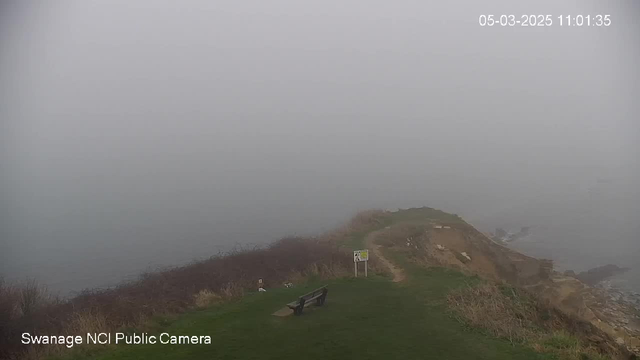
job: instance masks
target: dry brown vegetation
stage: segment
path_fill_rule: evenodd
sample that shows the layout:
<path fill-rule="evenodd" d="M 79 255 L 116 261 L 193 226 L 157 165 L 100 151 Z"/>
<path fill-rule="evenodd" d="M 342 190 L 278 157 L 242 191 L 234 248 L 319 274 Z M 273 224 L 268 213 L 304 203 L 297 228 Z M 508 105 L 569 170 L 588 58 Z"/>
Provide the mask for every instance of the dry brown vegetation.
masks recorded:
<path fill-rule="evenodd" d="M 279 286 L 286 281 L 297 282 L 308 276 L 335 277 L 349 274 L 353 262 L 349 254 L 341 250 L 333 243 L 316 239 L 285 238 L 265 248 L 240 251 L 160 272 L 143 274 L 138 281 L 123 284 L 115 288 L 103 290 L 87 290 L 73 298 L 63 301 L 52 298 L 33 282 L 21 285 L 0 284 L 0 358 L 37 357 L 43 354 L 36 348 L 26 349 L 20 342 L 20 335 L 24 332 L 35 334 L 77 334 L 89 332 L 105 332 L 123 328 L 144 326 L 145 321 L 154 316 L 181 312 L 194 307 L 204 307 L 239 297 L 247 290 L 256 290 L 257 279 L 262 278 L 266 288 Z M 47 347 L 47 351 L 60 348 Z"/>
<path fill-rule="evenodd" d="M 630 354 L 616 345 L 614 340 L 591 324 L 561 312 L 556 308 L 521 289 L 492 283 L 483 283 L 475 286 L 471 286 L 454 291 L 448 297 L 448 304 L 457 318 L 462 322 L 475 328 L 481 328 L 495 336 L 505 338 L 514 343 L 528 344 L 538 351 L 556 353 L 564 359 L 591 359 L 622 358 L 627 359 Z"/>

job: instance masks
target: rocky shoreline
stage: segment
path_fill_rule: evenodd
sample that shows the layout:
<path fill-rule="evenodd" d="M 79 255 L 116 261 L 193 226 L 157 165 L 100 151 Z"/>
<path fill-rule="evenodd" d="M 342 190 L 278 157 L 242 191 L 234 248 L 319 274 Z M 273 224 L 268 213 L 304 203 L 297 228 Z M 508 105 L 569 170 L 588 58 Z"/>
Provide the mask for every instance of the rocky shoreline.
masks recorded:
<path fill-rule="evenodd" d="M 640 343 L 638 340 L 640 337 L 640 293 L 626 289 L 619 284 L 614 280 L 609 279 L 598 283 L 593 288 L 601 300 L 599 307 L 602 313 L 604 319 L 612 328 L 614 332 L 621 335 L 615 341 L 620 345 L 626 346 L 628 350 L 640 356 Z M 630 336 L 622 336 L 627 333 Z"/>
<path fill-rule="evenodd" d="M 605 291 L 609 294 L 611 300 L 616 302 L 620 302 L 635 307 L 640 313 L 640 292 L 632 291 L 618 285 L 615 281 L 611 280 L 606 280 L 596 285 L 596 288 L 601 289 Z"/>

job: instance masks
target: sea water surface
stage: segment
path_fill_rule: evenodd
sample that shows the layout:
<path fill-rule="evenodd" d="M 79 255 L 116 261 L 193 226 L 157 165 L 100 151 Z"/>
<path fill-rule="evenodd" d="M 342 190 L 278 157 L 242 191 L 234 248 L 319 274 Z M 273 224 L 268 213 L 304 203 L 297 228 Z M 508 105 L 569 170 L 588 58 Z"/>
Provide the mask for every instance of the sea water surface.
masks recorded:
<path fill-rule="evenodd" d="M 534 198 L 484 218 L 482 229 L 493 232 L 497 226 L 515 232 L 523 226 L 530 226 L 531 235 L 509 244 L 510 247 L 533 257 L 551 259 L 558 270 L 572 270 L 579 272 L 603 265 L 612 264 L 631 269 L 626 273 L 615 277 L 616 283 L 621 285 L 632 291 L 640 292 L 640 204 L 636 187 L 631 183 L 616 183 L 595 181 L 585 186 L 562 190 L 544 197 Z"/>

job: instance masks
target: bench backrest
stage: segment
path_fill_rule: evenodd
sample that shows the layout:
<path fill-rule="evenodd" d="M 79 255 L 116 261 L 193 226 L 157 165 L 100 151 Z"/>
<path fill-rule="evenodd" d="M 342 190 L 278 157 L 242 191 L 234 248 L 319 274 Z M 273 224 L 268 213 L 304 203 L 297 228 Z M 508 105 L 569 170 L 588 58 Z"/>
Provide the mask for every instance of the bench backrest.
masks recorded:
<path fill-rule="evenodd" d="M 311 298 L 323 292 L 327 287 L 326 285 L 324 286 L 306 294 L 299 297 L 301 299 L 306 299 Z"/>

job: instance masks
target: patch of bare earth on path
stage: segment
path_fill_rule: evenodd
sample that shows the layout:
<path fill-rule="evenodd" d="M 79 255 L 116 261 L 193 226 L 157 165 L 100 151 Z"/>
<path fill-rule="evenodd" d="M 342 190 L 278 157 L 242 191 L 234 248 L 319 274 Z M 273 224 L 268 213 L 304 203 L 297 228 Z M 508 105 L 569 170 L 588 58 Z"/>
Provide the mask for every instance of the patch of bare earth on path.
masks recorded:
<path fill-rule="evenodd" d="M 405 275 L 403 270 L 401 268 L 397 267 L 382 254 L 382 245 L 375 244 L 374 240 L 383 230 L 379 230 L 370 233 L 367 235 L 364 242 L 366 247 L 371 249 L 374 255 L 379 259 L 382 264 L 389 269 L 393 276 L 393 282 L 399 282 L 405 279 Z"/>
<path fill-rule="evenodd" d="M 280 309 L 272 314 L 272 315 L 281 317 L 285 317 L 293 314 L 293 312 L 290 308 L 286 307 L 284 307 Z"/>

